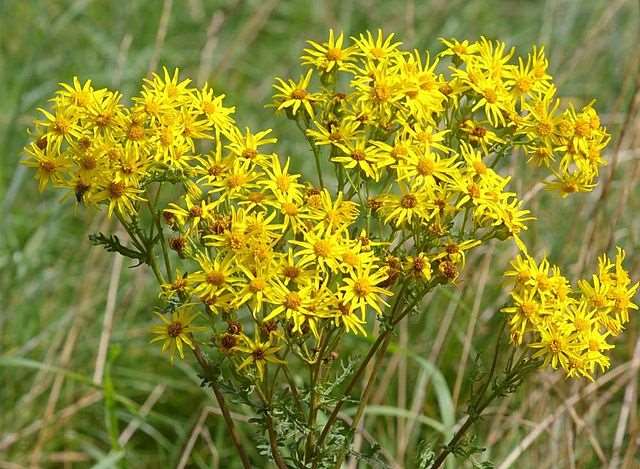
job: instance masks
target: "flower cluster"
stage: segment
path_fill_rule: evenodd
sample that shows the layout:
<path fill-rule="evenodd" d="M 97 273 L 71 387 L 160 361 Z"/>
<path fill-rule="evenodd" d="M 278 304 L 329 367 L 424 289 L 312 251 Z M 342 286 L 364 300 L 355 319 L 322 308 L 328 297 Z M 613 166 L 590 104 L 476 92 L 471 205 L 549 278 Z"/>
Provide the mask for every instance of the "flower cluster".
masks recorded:
<path fill-rule="evenodd" d="M 599 153 L 609 140 L 591 104 L 579 111 L 570 106 L 561 113 L 543 50 L 535 48 L 524 59 L 500 42 L 443 40 L 444 48 L 438 55 L 403 50 L 393 36 L 363 34 L 348 43 L 331 31 L 327 43 L 312 42 L 300 60 L 305 69 L 299 80 L 278 78 L 272 105 L 295 122 L 310 145 L 316 163 L 317 185 L 290 171 L 290 160 L 273 152 L 276 139 L 269 130 L 240 129 L 233 118 L 234 110 L 207 85 L 198 89 L 168 70 L 143 82 L 141 92 L 126 106 L 119 92 L 93 88 L 90 81 L 62 85 L 36 126 L 24 163 L 35 168 L 41 190 L 49 183 L 69 190 L 80 204 L 102 208 L 117 216 L 130 235 L 133 247 L 109 246 L 151 266 L 161 286 L 161 296 L 165 303 L 163 322 L 152 330 L 172 358 L 186 347 L 210 346 L 244 375 L 261 381 L 271 366 L 280 367 L 292 355 L 313 364 L 346 333 L 366 334 L 371 318 L 378 318 L 388 330 L 420 303 L 421 297 L 437 285 L 457 283 L 470 250 L 492 239 L 513 239 L 525 256 L 517 265 L 544 271 L 528 257 L 520 235 L 533 217 L 509 185 L 511 177 L 500 172 L 507 158 L 520 151 L 533 164 L 551 169 L 549 188 L 565 194 L 591 190 L 603 161 Z M 536 330 L 542 339 L 530 345 L 544 353 L 553 317 L 566 317 L 583 303 L 572 300 L 566 282 L 554 273 L 544 291 L 529 277 L 520 279 L 513 300 L 537 303 L 536 320 L 517 304 L 511 325 L 513 338 L 518 344 Z M 621 328 L 635 290 L 616 261 L 615 275 L 607 263 L 592 291 L 607 287 L 608 312 L 585 307 L 600 327 L 605 316 Z M 561 328 L 568 345 L 550 361 L 589 376 L 597 364 L 605 366 L 605 359 L 583 351 L 584 339 Z M 198 304 L 210 327 L 192 325 Z M 166 277 L 158 267 L 156 256 L 165 263 Z M 607 321 L 607 335 L 620 330 Z M 207 342 L 193 336 L 209 330 Z M 588 286 L 580 284 L 587 299 Z"/>
<path fill-rule="evenodd" d="M 79 203 L 89 206 L 106 204 L 110 216 L 115 211 L 119 216 L 134 214 L 143 200 L 142 194 L 158 175 L 170 172 L 181 174 L 188 169 L 195 156 L 197 141 L 212 140 L 214 133 L 231 132 L 233 108 L 223 107 L 224 94 L 216 97 L 208 86 L 198 90 L 189 87 L 190 80 L 179 81 L 177 69 L 172 76 L 165 69 L 163 77 L 154 75 L 152 80 L 145 80 L 140 95 L 134 98 L 131 107 L 123 106 L 121 93 L 105 89 L 94 89 L 90 80 L 82 84 L 75 77 L 71 85 L 62 83 L 52 102 L 52 110 L 39 109 L 44 119 L 35 121 L 35 139 L 26 149 L 27 157 L 24 164 L 36 168 L 40 191 L 50 183 L 71 191 Z"/>
<path fill-rule="evenodd" d="M 517 258 L 512 264 L 513 270 L 506 272 L 506 276 L 514 278 L 514 287 L 511 296 L 514 304 L 502 310 L 510 316 L 509 323 L 512 342 L 537 349 L 534 356 L 544 358 L 544 365 L 551 365 L 555 370 L 559 365 L 570 377 L 583 376 L 591 379 L 597 367 L 603 370 L 610 365 L 606 352 L 614 347 L 606 339 L 620 335 L 629 319 L 629 310 L 638 309 L 632 300 L 638 289 L 638 283 L 633 284 L 622 265 L 625 255 L 619 248 L 614 263 L 604 254 L 599 260 L 598 273 L 593 275 L 592 282 L 582 280 L 578 282 L 578 291 L 574 290 L 557 266 L 553 266 L 545 259 L 539 263 L 527 256 Z"/>

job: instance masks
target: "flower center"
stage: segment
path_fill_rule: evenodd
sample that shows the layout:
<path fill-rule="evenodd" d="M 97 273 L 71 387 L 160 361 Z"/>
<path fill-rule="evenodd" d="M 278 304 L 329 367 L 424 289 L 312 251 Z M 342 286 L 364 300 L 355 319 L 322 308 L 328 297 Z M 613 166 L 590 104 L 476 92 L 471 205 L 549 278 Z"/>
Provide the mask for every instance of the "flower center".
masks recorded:
<path fill-rule="evenodd" d="M 318 240 L 314 245 L 314 253 L 319 257 L 327 257 L 331 254 L 332 248 L 332 247 L 330 242 L 326 240 Z"/>
<path fill-rule="evenodd" d="M 206 280 L 207 282 L 208 283 L 215 286 L 220 286 L 224 284 L 225 282 L 225 276 L 223 272 L 217 271 L 212 271 L 207 274 Z"/>
<path fill-rule="evenodd" d="M 167 332 L 168 336 L 174 338 L 178 337 L 182 333 L 184 328 L 182 324 L 179 322 L 173 322 L 167 326 Z"/>
<path fill-rule="evenodd" d="M 299 295 L 295 292 L 290 292 L 286 295 L 284 303 L 287 309 L 297 310 L 301 305 L 302 301 Z"/>
<path fill-rule="evenodd" d="M 400 202 L 401 207 L 406 209 L 410 209 L 416 207 L 417 203 L 417 199 L 414 195 L 410 194 L 405 194 L 402 198 Z"/>

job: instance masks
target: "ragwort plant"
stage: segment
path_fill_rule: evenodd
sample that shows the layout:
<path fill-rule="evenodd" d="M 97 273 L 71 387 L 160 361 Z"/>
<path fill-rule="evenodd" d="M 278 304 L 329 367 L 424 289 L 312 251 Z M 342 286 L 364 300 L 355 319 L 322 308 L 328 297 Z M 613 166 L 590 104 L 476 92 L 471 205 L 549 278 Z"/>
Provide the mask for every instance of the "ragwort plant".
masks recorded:
<path fill-rule="evenodd" d="M 272 107 L 296 123 L 315 160 L 316 174 L 306 178 L 291 172 L 289 161 L 272 152 L 277 139 L 268 131 L 241 129 L 234 120 L 234 109 L 207 85 L 200 89 L 168 70 L 143 81 L 141 92 L 126 106 L 119 91 L 94 88 L 91 81 L 62 84 L 33 130 L 25 164 L 35 169 L 41 191 L 49 184 L 64 189 L 80 206 L 98 208 L 117 218 L 130 237 L 126 242 L 102 232 L 91 236 L 93 243 L 152 267 L 164 306 L 150 332 L 171 360 L 193 358 L 200 365 L 203 384 L 213 390 L 244 468 L 252 466 L 228 411 L 231 405 L 251 407 L 257 427 L 254 437 L 262 454 L 281 468 L 340 468 L 348 453 L 384 355 L 398 323 L 412 313 L 438 315 L 420 311 L 424 297 L 438 287 L 456 284 L 470 251 L 494 239 L 514 241 L 520 253 L 505 276 L 513 278 L 511 301 L 502 310 L 512 349 L 504 350 L 500 330 L 490 368 L 476 381 L 466 420 L 447 444 L 420 457 L 420 467 L 439 467 L 450 453 L 469 457 L 463 436 L 490 403 L 512 391 L 538 366 L 561 368 L 568 378 L 591 378 L 608 367 L 611 338 L 623 332 L 637 287 L 623 267 L 624 252 L 619 248 L 614 259 L 602 255 L 595 275 L 572 286 L 555 265 L 530 257 L 520 235 L 533 218 L 503 172 L 510 159 L 523 157 L 550 190 L 563 196 L 593 190 L 604 162 L 601 152 L 610 139 L 591 103 L 581 108 L 559 103 L 543 49 L 534 47 L 526 56 L 518 56 L 502 42 L 442 40 L 443 50 L 436 54 L 403 50 L 393 35 L 365 33 L 347 43 L 331 31 L 327 43 L 310 42 L 300 59 L 305 70 L 299 80 L 277 79 Z M 336 358 L 347 335 L 374 335 L 365 357 Z M 340 412 L 346 402 L 358 404 L 353 420 L 344 419 Z M 371 362 L 376 363 L 364 383 L 364 370 Z M 363 391 L 355 402 L 351 396 L 361 383 Z M 498 356 L 509 356 L 503 369 Z"/>

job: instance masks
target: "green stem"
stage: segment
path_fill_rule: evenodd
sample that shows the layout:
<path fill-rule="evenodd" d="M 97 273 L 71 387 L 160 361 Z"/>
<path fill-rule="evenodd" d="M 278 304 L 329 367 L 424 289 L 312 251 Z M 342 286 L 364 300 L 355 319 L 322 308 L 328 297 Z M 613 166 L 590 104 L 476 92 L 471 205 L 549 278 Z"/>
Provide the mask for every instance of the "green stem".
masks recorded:
<path fill-rule="evenodd" d="M 308 421 L 309 435 L 308 433 L 305 448 L 305 462 L 308 462 L 313 454 L 314 450 L 314 446 L 313 442 L 315 435 L 314 429 L 317 416 L 318 407 L 317 402 L 317 395 L 316 391 L 321 373 L 321 368 L 323 359 L 324 351 L 334 330 L 330 330 L 327 334 L 323 334 L 320 339 L 320 343 L 318 347 L 318 352 L 315 363 L 310 368 L 310 407 Z"/>
<path fill-rule="evenodd" d="M 315 446 L 315 455 L 320 450 L 329 432 L 336 421 L 339 413 L 351 392 L 359 381 L 367 366 L 378 350 L 388 339 L 398 322 L 411 312 L 414 307 L 422 298 L 422 292 L 418 293 L 417 298 L 395 318 L 393 316 L 398 307 L 401 296 L 406 289 L 407 283 L 405 282 L 402 286 L 397 298 L 393 306 L 391 316 L 391 321 L 388 328 L 381 333 L 376 339 L 366 356 L 353 376 L 344 391 L 345 396 L 337 403 L 330 415 L 325 425 Z M 314 461 L 315 468 L 318 461 Z"/>
<path fill-rule="evenodd" d="M 321 188 L 324 189 L 324 185 L 321 166 L 319 152 L 316 146 L 310 143 L 314 154 L 315 164 L 316 162 L 316 168 L 318 175 L 319 183 Z"/>
<path fill-rule="evenodd" d="M 385 338 L 377 353 L 375 363 L 372 371 L 366 384 L 363 392 L 355 415 L 350 426 L 352 433 L 356 431 L 361 419 L 364 414 L 368 400 L 373 390 L 373 386 L 380 366 L 378 366 L 383 358 L 390 343 L 391 336 L 389 333 Z M 340 469 L 340 468 L 348 450 L 347 447 L 343 447 L 338 456 L 334 469 Z"/>
<path fill-rule="evenodd" d="M 207 359 L 199 348 L 198 343 L 194 341 L 194 347 L 193 352 L 197 360 L 208 379 L 208 382 L 213 391 L 224 419 L 232 441 L 237 451 L 244 469 L 251 469 L 251 463 L 240 441 L 234 424 L 222 393 L 215 383 L 215 378 L 212 374 L 211 367 Z"/>
<path fill-rule="evenodd" d="M 265 407 L 264 411 L 271 452 L 278 469 L 287 469 L 287 466 L 282 457 L 279 451 L 277 441 L 277 434 L 276 434 L 272 418 L 270 414 L 270 406 L 262 389 L 258 383 L 255 388 L 260 399 Z"/>
<path fill-rule="evenodd" d="M 494 390 L 487 398 L 483 400 L 484 394 L 493 380 L 497 363 L 501 342 L 501 338 L 504 327 L 504 323 L 497 340 L 491 367 L 489 374 L 478 396 L 470 406 L 465 422 L 463 424 L 454 435 L 446 446 L 444 446 L 432 464 L 430 469 L 437 469 L 444 463 L 447 457 L 457 449 L 463 436 L 475 422 L 479 420 L 486 408 L 498 397 L 503 396 L 515 390 L 522 382 L 526 374 L 535 366 L 525 354 L 512 366 L 508 365 L 505 371 L 505 378 L 501 381 L 495 381 Z"/>

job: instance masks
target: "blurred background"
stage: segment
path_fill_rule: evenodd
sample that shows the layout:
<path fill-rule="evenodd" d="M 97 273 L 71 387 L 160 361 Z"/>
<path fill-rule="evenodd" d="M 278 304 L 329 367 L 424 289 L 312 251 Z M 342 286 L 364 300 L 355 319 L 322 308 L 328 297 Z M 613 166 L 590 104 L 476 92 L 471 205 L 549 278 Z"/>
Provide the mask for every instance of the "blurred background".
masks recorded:
<path fill-rule="evenodd" d="M 79 0 L 0 0 L 0 468 L 45 467 L 239 467 L 212 399 L 200 388 L 195 369 L 183 361 L 172 367 L 156 346 L 148 346 L 150 313 L 157 300 L 151 276 L 142 269 L 131 269 L 121 259 L 89 245 L 88 233 L 111 228 L 106 218 L 73 207 L 52 189 L 39 195 L 32 173 L 19 164 L 31 121 L 61 81 L 92 79 L 96 87 L 117 87 L 128 97 L 137 92 L 140 79 L 164 65 L 178 67 L 199 86 L 207 81 L 236 107 L 238 124 L 256 129 L 272 128 L 280 138 L 278 152 L 291 156 L 297 171 L 310 167 L 311 155 L 293 125 L 264 106 L 271 100 L 273 76 L 299 76 L 297 61 L 306 39 L 325 41 L 330 26 L 353 36 L 367 29 L 396 32 L 405 45 L 439 51 L 438 37 L 501 39 L 524 55 L 533 43 L 544 45 L 561 95 L 583 105 L 593 99 L 613 138 L 606 153 L 610 162 L 595 193 L 560 199 L 539 191 L 522 165 L 515 189 L 529 198 L 528 206 L 538 217 L 525 236 L 535 255 L 547 255 L 573 279 L 592 270 L 601 251 L 614 252 L 616 243 L 626 249 L 633 277 L 639 278 L 640 257 L 637 253 L 640 233 L 638 91 L 640 17 L 638 1 L 625 0 L 392 0 L 251 0 L 129 0 L 122 2 Z M 470 373 L 477 356 L 485 357 L 495 341 L 500 307 L 507 295 L 501 276 L 514 252 L 506 243 L 495 243 L 474 253 L 459 288 L 440 291 L 431 298 L 426 313 L 403 323 L 366 413 L 367 439 L 378 443 L 397 467 L 417 467 L 416 454 L 426 441 L 437 446 L 465 413 Z M 563 468 L 640 467 L 640 433 L 637 392 L 640 360 L 640 319 L 636 315 L 625 334 L 617 339 L 612 369 L 593 383 L 566 381 L 560 374 L 539 372 L 477 425 L 475 445 L 487 449 L 474 457 L 479 462 L 491 460 L 499 467 Z M 235 415 L 244 438 L 251 439 L 252 428 L 245 415 Z M 347 345 L 362 352 L 362 338 Z"/>

